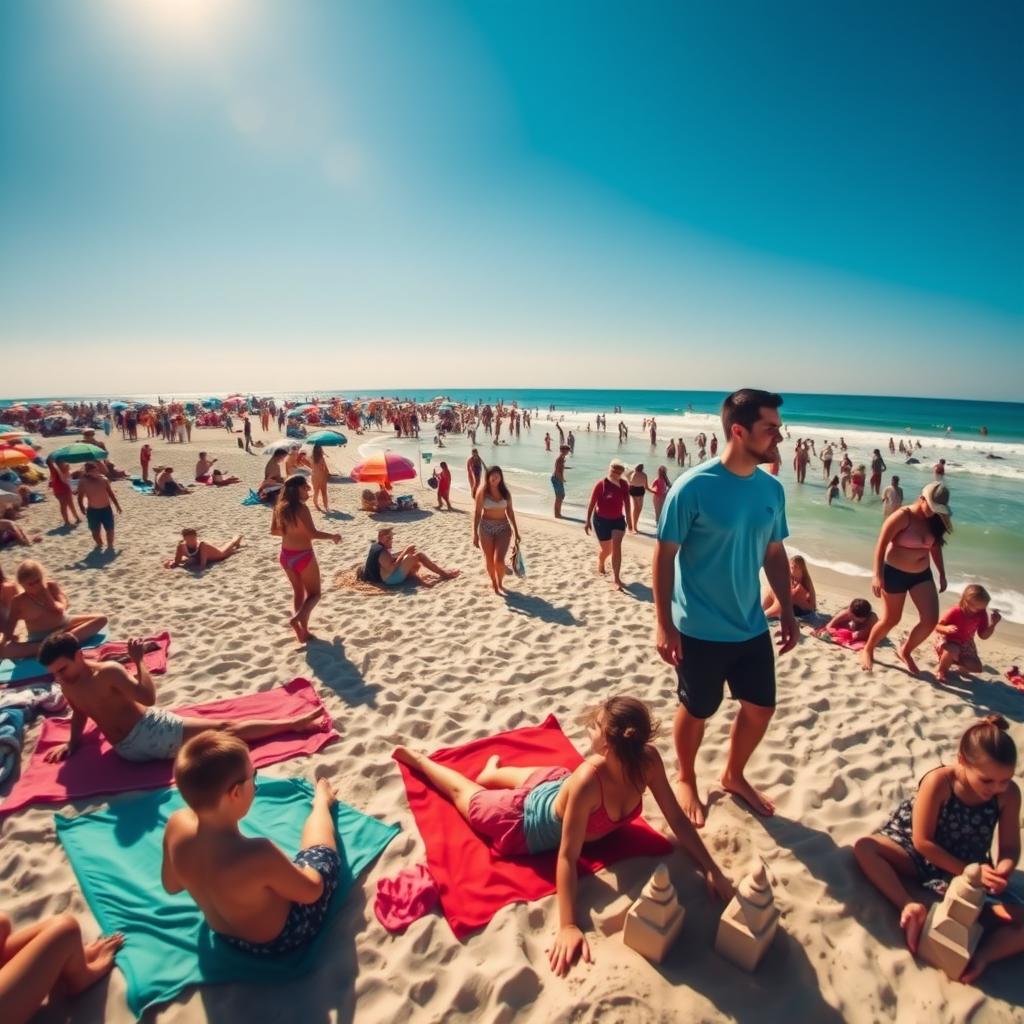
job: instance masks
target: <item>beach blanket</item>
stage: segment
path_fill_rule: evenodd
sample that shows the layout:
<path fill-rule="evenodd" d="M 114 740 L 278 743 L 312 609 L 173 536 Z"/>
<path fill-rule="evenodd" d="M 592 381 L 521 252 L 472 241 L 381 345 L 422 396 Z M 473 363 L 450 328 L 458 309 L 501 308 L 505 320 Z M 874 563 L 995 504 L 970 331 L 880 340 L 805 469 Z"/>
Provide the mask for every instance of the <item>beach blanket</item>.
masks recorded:
<path fill-rule="evenodd" d="M 826 630 L 828 636 L 838 645 L 854 651 L 862 650 L 866 646 L 866 641 L 862 639 L 854 639 L 853 633 L 850 629 L 843 627 L 831 627 Z"/>
<path fill-rule="evenodd" d="M 267 507 L 272 503 L 261 500 L 257 493 L 250 488 L 248 495 L 239 503 L 245 506 L 263 506 Z"/>
<path fill-rule="evenodd" d="M 15 686 L 52 678 L 48 669 L 35 659 L 19 659 L 15 661 L 6 660 L 0 661 L 0 686 L 6 685 Z M 106 641 L 105 634 L 99 634 L 82 644 L 83 657 L 92 660 L 121 660 L 127 658 L 127 642 L 117 641 Z M 142 661 L 152 674 L 166 673 L 171 634 L 165 632 L 156 636 L 145 638 L 147 643 L 154 642 L 158 645 L 156 649 L 145 654 Z M 134 665 L 126 659 L 125 668 L 134 673 Z"/>
<path fill-rule="evenodd" d="M 148 482 L 144 481 L 140 478 L 132 478 L 131 482 L 131 486 L 135 491 L 146 494 L 153 494 L 153 481 Z"/>
<path fill-rule="evenodd" d="M 337 889 L 328 916 L 317 938 L 307 947 L 284 957 L 259 957 L 238 951 L 213 935 L 187 891 L 170 896 L 161 885 L 163 831 L 169 816 L 184 804 L 177 790 L 163 790 L 77 817 L 55 816 L 56 829 L 85 897 L 104 934 L 122 931 L 127 938 L 115 961 L 126 977 L 128 1006 L 138 1018 L 149 1008 L 173 999 L 188 986 L 199 984 L 280 984 L 311 970 L 338 940 L 331 920 L 362 871 L 371 864 L 400 830 L 394 825 L 387 825 L 339 802 L 334 809 L 342 865 Z M 291 857 L 298 851 L 302 826 L 308 815 L 314 788 L 302 779 L 259 780 L 255 801 L 240 827 L 247 836 L 270 838 Z"/>
<path fill-rule="evenodd" d="M 66 742 L 70 733 L 70 718 L 46 720 L 29 764 L 0 808 L 0 815 L 11 813 L 31 804 L 60 804 L 85 797 L 171 785 L 173 764 L 171 760 L 136 763 L 122 760 L 90 722 L 74 755 L 63 762 L 49 763 L 43 759 L 47 751 Z M 298 678 L 281 687 L 194 707 L 176 709 L 183 715 L 210 718 L 278 718 L 298 716 L 314 707 L 324 707 L 309 680 Z M 339 736 L 326 718 L 319 731 L 307 734 L 287 733 L 253 743 L 251 750 L 253 764 L 258 768 L 302 755 L 314 753 Z"/>
<path fill-rule="evenodd" d="M 438 885 L 442 910 L 455 935 L 461 939 L 488 923 L 500 908 L 512 902 L 536 900 L 556 892 L 556 851 L 518 858 L 501 858 L 468 824 L 451 803 L 408 767 L 400 764 L 410 807 L 425 843 L 428 870 Z M 477 740 L 461 747 L 439 750 L 431 758 L 474 779 L 490 756 L 498 754 L 503 764 L 514 766 L 563 766 L 572 770 L 583 760 L 552 715 L 539 726 L 522 728 Z M 627 857 L 667 855 L 674 847 L 641 818 L 596 842 L 584 845 L 578 864 L 579 875 L 587 875 Z"/>
<path fill-rule="evenodd" d="M 20 763 L 26 719 L 28 715 L 26 709 L 9 707 L 0 709 L 0 785 L 6 783 Z"/>

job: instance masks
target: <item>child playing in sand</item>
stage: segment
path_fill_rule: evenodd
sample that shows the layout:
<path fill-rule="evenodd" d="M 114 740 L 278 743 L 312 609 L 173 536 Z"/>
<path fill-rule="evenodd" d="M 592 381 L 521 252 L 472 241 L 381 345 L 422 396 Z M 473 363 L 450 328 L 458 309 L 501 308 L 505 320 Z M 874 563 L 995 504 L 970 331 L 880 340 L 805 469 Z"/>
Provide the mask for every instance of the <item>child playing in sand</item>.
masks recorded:
<path fill-rule="evenodd" d="M 635 698 L 615 695 L 585 715 L 592 753 L 572 772 L 560 766 L 504 767 L 493 756 L 475 781 L 406 748 L 396 747 L 394 759 L 421 773 L 451 801 L 473 829 L 490 842 L 496 854 L 512 857 L 557 850 L 559 928 L 548 957 L 553 972 L 563 977 L 579 956 L 590 963 L 589 944 L 576 922 L 575 903 L 578 861 L 583 843 L 597 840 L 641 816 L 644 792 L 649 788 L 672 830 L 705 877 L 709 888 L 725 901 L 731 898 L 734 888 L 716 864 L 676 801 L 660 755 L 652 742 L 657 731 L 647 706 Z"/>
<path fill-rule="evenodd" d="M 955 666 L 964 672 L 972 673 L 982 671 L 982 664 L 974 640 L 975 635 L 982 639 L 989 639 L 1001 618 L 999 611 L 993 611 L 990 616 L 987 611 L 990 600 L 990 594 L 981 585 L 971 584 L 964 589 L 959 603 L 943 614 L 935 628 L 935 651 L 939 658 L 937 678 L 940 682 L 945 682 L 950 668 Z"/>
<path fill-rule="evenodd" d="M 164 562 L 164 568 L 175 568 L 182 565 L 203 572 L 208 564 L 224 561 L 241 548 L 241 536 L 236 535 L 223 550 L 218 548 L 207 542 L 199 540 L 197 530 L 190 528 L 182 529 L 182 540 L 178 543 L 174 557 Z"/>
<path fill-rule="evenodd" d="M 116 953 L 123 945 L 124 937 L 120 932 L 85 944 L 77 919 L 70 914 L 63 914 L 14 930 L 11 918 L 0 912 L 0 1015 L 6 1024 L 26 1024 L 51 993 L 60 987 L 68 995 L 78 995 L 109 974 L 114 966 Z"/>
<path fill-rule="evenodd" d="M 816 594 L 804 556 L 797 555 L 790 558 L 790 590 L 794 613 L 798 617 L 809 615 L 816 611 Z M 781 605 L 776 595 L 769 589 L 764 595 L 762 604 L 767 618 L 778 618 L 781 614 Z"/>
<path fill-rule="evenodd" d="M 250 954 L 266 957 L 282 956 L 309 944 L 319 933 L 338 882 L 340 866 L 332 808 L 337 798 L 325 778 L 318 781 L 312 807 L 301 836 L 301 849 L 291 862 L 270 840 L 244 837 L 237 826 L 253 804 L 257 777 L 246 746 L 237 737 L 209 730 L 186 743 L 176 757 L 173 776 L 189 809 L 178 809 L 169 819 L 164 834 L 162 885 L 171 895 L 187 890 L 203 912 L 210 928 L 227 943 Z"/>
<path fill-rule="evenodd" d="M 137 678 L 133 678 L 120 663 L 85 660 L 75 636 L 62 631 L 48 637 L 39 653 L 39 660 L 53 675 L 72 710 L 69 742 L 53 748 L 44 756 L 48 762 L 61 761 L 74 754 L 80 742 L 86 723 L 91 719 L 118 754 L 128 761 L 141 762 L 173 758 L 188 739 L 212 729 L 225 731 L 247 742 L 287 732 L 309 733 L 319 730 L 324 712 L 319 707 L 306 714 L 290 719 L 254 720 L 224 720 L 182 716 L 156 707 L 155 684 L 143 661 L 148 646 L 143 640 L 133 639 L 128 641 L 128 657 L 135 665 Z"/>
<path fill-rule="evenodd" d="M 38 656 L 43 641 L 54 632 L 68 632 L 80 642 L 93 637 L 103 629 L 108 621 L 105 616 L 90 614 L 72 616 L 68 614 L 68 599 L 62 587 L 55 581 L 48 579 L 43 566 L 36 560 L 25 560 L 18 566 L 16 579 L 22 591 L 13 598 L 8 609 L 7 622 L 0 631 L 0 655 L 11 659 L 34 658 Z M 20 620 L 26 624 L 27 636 L 26 641 L 16 641 L 13 636 Z"/>
<path fill-rule="evenodd" d="M 821 636 L 826 633 L 839 642 L 848 645 L 865 643 L 878 618 L 867 599 L 854 599 L 847 608 L 835 614 L 827 624 L 814 631 L 815 636 Z"/>
<path fill-rule="evenodd" d="M 853 850 L 858 863 L 869 880 L 900 910 L 900 922 L 910 951 L 915 954 L 927 911 L 923 904 L 912 900 L 905 887 L 906 879 L 940 892 L 970 864 L 981 863 L 983 886 L 993 897 L 1003 893 L 1020 857 L 1021 792 L 1013 780 L 1017 753 L 1005 719 L 993 714 L 969 727 L 961 738 L 956 764 L 932 769 L 920 781 L 916 795 L 903 801 L 880 831 L 857 841 Z M 981 923 L 997 927 L 986 934 L 961 979 L 964 983 L 976 982 L 988 964 L 1024 951 L 1024 906 L 1003 904 L 987 908 Z M 992 866 L 990 849 L 998 831 L 998 862 Z"/>

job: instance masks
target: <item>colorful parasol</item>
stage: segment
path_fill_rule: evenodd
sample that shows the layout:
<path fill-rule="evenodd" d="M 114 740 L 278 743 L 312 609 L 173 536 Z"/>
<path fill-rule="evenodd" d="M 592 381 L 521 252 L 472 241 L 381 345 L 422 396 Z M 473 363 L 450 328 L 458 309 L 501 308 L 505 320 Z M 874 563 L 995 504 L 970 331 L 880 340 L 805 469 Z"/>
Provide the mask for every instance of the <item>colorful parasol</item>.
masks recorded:
<path fill-rule="evenodd" d="M 395 453 L 387 452 L 374 454 L 364 462 L 356 466 L 352 471 L 352 478 L 359 482 L 372 482 L 389 484 L 398 481 L 416 479 L 417 473 L 414 464 L 409 460 Z"/>

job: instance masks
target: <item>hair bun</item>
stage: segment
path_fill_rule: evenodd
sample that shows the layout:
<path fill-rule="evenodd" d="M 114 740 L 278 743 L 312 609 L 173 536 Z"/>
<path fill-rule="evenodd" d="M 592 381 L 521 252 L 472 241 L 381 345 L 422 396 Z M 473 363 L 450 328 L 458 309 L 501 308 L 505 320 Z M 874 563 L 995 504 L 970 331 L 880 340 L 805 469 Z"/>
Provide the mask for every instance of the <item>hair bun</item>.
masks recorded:
<path fill-rule="evenodd" d="M 1008 731 L 1009 727 L 1009 723 L 1002 715 L 996 714 L 992 714 L 985 717 L 984 722 L 993 726 L 994 726 L 1001 731 Z"/>

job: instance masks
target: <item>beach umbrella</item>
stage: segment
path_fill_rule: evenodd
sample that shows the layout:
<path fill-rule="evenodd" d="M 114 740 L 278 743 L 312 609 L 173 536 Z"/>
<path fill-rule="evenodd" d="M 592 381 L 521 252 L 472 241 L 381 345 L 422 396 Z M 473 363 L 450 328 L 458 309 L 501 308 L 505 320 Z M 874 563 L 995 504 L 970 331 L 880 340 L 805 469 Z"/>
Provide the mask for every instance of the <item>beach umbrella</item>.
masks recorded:
<path fill-rule="evenodd" d="M 393 483 L 398 481 L 414 479 L 417 475 L 416 469 L 413 463 L 408 459 L 389 451 L 382 453 L 376 453 L 352 470 L 352 478 L 359 482 Z"/>
<path fill-rule="evenodd" d="M 203 400 L 201 403 L 206 409 L 212 409 L 220 407 L 222 404 L 221 400 L 216 398 L 211 397 Z"/>
<path fill-rule="evenodd" d="M 107 453 L 98 446 L 82 442 L 77 442 L 65 446 L 53 452 L 52 457 L 56 462 L 81 463 L 89 461 L 101 461 L 107 459 Z"/>
<path fill-rule="evenodd" d="M 20 443 L 2 443 L 0 446 L 0 452 L 16 451 L 21 453 L 31 460 L 34 460 L 37 456 L 37 452 L 33 448 L 26 444 Z"/>
<path fill-rule="evenodd" d="M 441 403 L 438 407 L 439 411 L 444 411 L 453 410 L 454 407 L 451 402 L 446 402 Z"/>
<path fill-rule="evenodd" d="M 25 465 L 31 462 L 34 456 L 28 456 L 22 451 L 13 447 L 8 447 L 4 448 L 0 448 L 0 468 L 6 468 Z"/>
<path fill-rule="evenodd" d="M 123 410 L 128 408 L 128 403 L 119 400 L 117 401 L 113 401 L 109 403 L 109 407 L 114 410 Z"/>
<path fill-rule="evenodd" d="M 327 429 L 315 432 L 307 437 L 305 443 L 308 444 L 319 444 L 325 446 L 338 446 L 347 444 L 347 438 L 339 432 Z"/>
<path fill-rule="evenodd" d="M 30 436 L 28 433 L 19 431 L 9 431 L 7 432 L 0 432 L 0 444 L 12 444 L 20 442 L 29 443 L 35 443 L 30 440 Z"/>

